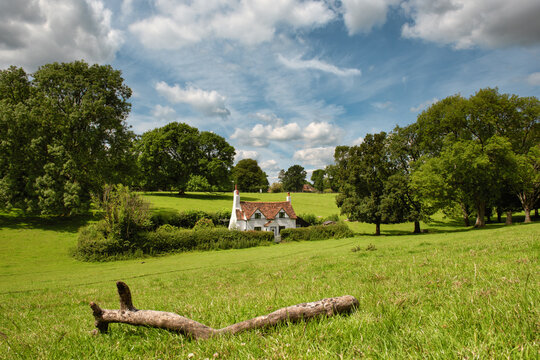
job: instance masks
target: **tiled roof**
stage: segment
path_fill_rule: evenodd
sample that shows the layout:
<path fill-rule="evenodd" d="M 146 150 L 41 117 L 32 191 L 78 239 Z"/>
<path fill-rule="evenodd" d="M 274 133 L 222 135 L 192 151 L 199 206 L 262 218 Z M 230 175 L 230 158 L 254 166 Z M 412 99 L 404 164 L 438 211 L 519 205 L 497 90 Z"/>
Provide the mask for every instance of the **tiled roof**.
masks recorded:
<path fill-rule="evenodd" d="M 237 214 L 237 219 L 242 220 L 245 218 L 248 219 L 254 214 L 256 210 L 260 211 L 266 219 L 274 219 L 282 208 L 288 216 L 292 219 L 296 219 L 297 217 L 292 207 L 291 203 L 287 201 L 283 202 L 242 202 L 241 200 L 240 204 L 242 210 L 236 210 Z"/>

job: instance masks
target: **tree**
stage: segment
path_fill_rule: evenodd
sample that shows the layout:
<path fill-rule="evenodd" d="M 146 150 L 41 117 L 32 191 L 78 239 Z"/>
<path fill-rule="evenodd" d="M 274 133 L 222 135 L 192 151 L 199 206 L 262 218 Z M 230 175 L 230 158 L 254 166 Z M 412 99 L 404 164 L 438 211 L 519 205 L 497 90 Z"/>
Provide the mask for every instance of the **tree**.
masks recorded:
<path fill-rule="evenodd" d="M 0 208 L 17 207 L 29 212 L 67 215 L 84 211 L 90 204 L 91 193 L 100 193 L 105 183 L 120 183 L 135 170 L 131 145 L 134 135 L 127 126 L 126 119 L 131 107 L 127 101 L 131 95 L 131 90 L 124 84 L 120 72 L 109 66 L 89 65 L 81 60 L 71 63 L 55 63 L 42 66 L 29 77 L 22 68 L 11 67 L 0 72 L 0 133 L 2 158 L 0 162 Z"/>
<path fill-rule="evenodd" d="M 257 192 L 261 189 L 265 192 L 268 188 L 269 184 L 267 179 L 267 175 L 259 166 L 256 160 L 252 159 L 241 159 L 232 170 L 232 176 L 240 191 L 249 192 Z"/>
<path fill-rule="evenodd" d="M 293 165 L 286 170 L 288 171 L 281 170 L 278 176 L 279 179 L 282 184 L 285 191 L 293 191 L 297 192 L 302 191 L 303 185 L 304 185 L 307 173 L 303 167 L 299 165 Z"/>
<path fill-rule="evenodd" d="M 324 169 L 319 169 L 312 172 L 311 181 L 312 181 L 314 186 L 319 192 L 323 192 L 324 190 L 324 178 L 326 173 Z"/>
<path fill-rule="evenodd" d="M 413 186 L 411 177 L 414 170 L 418 165 L 423 153 L 419 141 L 417 124 L 415 123 L 405 127 L 399 127 L 398 125 L 388 137 L 388 151 L 389 157 L 395 169 L 395 173 L 389 177 L 385 185 L 385 198 L 382 204 L 385 208 L 383 212 L 391 215 L 393 222 L 397 222 L 401 219 L 414 222 L 414 233 L 421 233 L 420 221 L 428 219 L 435 209 L 426 202 L 418 189 Z"/>
<path fill-rule="evenodd" d="M 151 190 L 161 190 L 176 189 L 182 194 L 187 189 L 189 180 L 195 175 L 204 178 L 212 190 L 227 189 L 230 183 L 230 170 L 232 166 L 235 150 L 221 136 L 207 132 L 201 132 L 197 129 L 186 124 L 174 122 L 159 128 L 145 132 L 137 142 L 138 163 L 141 173 L 143 188 Z"/>
<path fill-rule="evenodd" d="M 523 98 L 515 95 L 499 94 L 498 89 L 487 88 L 480 90 L 468 99 L 456 95 L 446 98 L 430 107 L 420 115 L 417 122 L 419 139 L 426 158 L 445 157 L 439 160 L 427 161 L 422 172 L 428 180 L 422 185 L 424 192 L 442 196 L 436 202 L 450 208 L 451 202 L 458 201 L 468 222 L 468 210 L 472 205 L 476 210 L 477 217 L 476 226 L 485 226 L 484 216 L 493 206 L 506 207 L 511 206 L 512 201 L 505 198 L 504 194 L 516 179 L 509 175 L 519 173 L 514 156 L 527 154 L 530 148 L 539 142 L 539 127 L 540 105 L 537 98 Z M 446 191 L 428 191 L 427 182 L 435 179 L 432 172 L 435 168 L 447 180 L 456 179 L 449 183 L 437 184 L 445 187 Z M 480 166 L 469 171 L 462 167 L 462 163 L 451 164 L 447 162 L 462 160 L 473 166 Z M 460 157 L 457 151 L 465 151 L 475 159 Z M 469 178 L 476 175 L 476 179 Z M 520 172 L 525 176 L 526 172 Z"/>
<path fill-rule="evenodd" d="M 400 212 L 395 212 L 394 208 L 401 206 L 396 199 L 385 192 L 387 180 L 396 172 L 388 156 L 387 137 L 385 131 L 378 134 L 367 134 L 362 144 L 350 147 L 344 146 L 338 146 L 335 151 L 335 161 L 336 165 L 335 176 L 340 186 L 340 193 L 336 198 L 336 202 L 342 213 L 347 215 L 349 219 L 376 224 L 376 235 L 380 235 L 380 224 L 385 223 L 392 223 L 405 221 Z"/>
<path fill-rule="evenodd" d="M 540 145 L 537 145 L 531 148 L 527 155 L 517 155 L 517 170 L 515 174 L 515 179 L 513 183 L 513 189 L 521 204 L 525 213 L 525 222 L 532 222 L 530 212 L 534 208 L 535 204 L 540 198 Z"/>

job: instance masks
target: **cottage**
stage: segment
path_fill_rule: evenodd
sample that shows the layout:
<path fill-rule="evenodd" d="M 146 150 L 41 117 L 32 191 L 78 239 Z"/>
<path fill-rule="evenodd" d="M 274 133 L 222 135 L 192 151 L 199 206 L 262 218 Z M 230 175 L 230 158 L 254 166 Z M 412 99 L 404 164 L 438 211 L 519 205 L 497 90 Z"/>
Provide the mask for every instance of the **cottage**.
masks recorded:
<path fill-rule="evenodd" d="M 285 202 L 252 202 L 240 201 L 239 191 L 235 189 L 233 197 L 233 204 L 231 216 L 229 223 L 229 229 L 235 229 L 243 231 L 249 230 L 268 231 L 272 231 L 276 237 L 279 236 L 279 232 L 283 229 L 288 228 L 296 228 L 297 217 L 291 204 L 291 198 L 289 192 Z"/>

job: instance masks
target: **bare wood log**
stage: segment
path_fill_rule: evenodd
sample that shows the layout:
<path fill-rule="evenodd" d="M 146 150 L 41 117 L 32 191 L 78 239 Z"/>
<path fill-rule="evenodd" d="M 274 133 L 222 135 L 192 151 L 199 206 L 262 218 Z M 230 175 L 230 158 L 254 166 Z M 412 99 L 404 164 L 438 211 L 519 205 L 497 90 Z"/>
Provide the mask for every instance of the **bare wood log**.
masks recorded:
<path fill-rule="evenodd" d="M 95 302 L 89 303 L 95 319 L 95 325 L 97 329 L 93 331 L 94 334 L 107 332 L 109 323 L 123 323 L 138 326 L 148 326 L 173 331 L 177 331 L 189 337 L 196 339 L 205 339 L 223 334 L 234 334 L 244 331 L 273 326 L 285 322 L 293 322 L 310 319 L 317 316 L 324 315 L 329 317 L 338 314 L 345 314 L 355 310 L 359 304 L 358 300 L 354 297 L 349 295 L 339 297 L 323 299 L 315 302 L 299 304 L 279 309 L 269 314 L 234 324 L 221 329 L 215 329 L 175 313 L 150 310 L 137 310 L 132 303 L 131 293 L 128 286 L 122 282 L 117 282 L 117 288 L 120 300 L 120 310 L 101 309 Z"/>

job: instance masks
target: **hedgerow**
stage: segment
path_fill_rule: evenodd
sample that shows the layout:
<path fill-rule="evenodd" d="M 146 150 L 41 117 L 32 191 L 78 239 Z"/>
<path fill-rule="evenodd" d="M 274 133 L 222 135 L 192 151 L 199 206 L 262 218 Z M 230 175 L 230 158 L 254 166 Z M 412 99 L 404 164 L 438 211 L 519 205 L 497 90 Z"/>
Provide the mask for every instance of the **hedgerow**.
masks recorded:
<path fill-rule="evenodd" d="M 281 229 L 281 237 L 282 241 L 300 241 L 304 240 L 308 241 L 315 240 L 321 240 L 333 238 L 345 238 L 354 236 L 353 231 L 344 223 L 336 223 L 338 224 L 323 226 L 325 225 L 321 225 L 299 228 Z"/>

